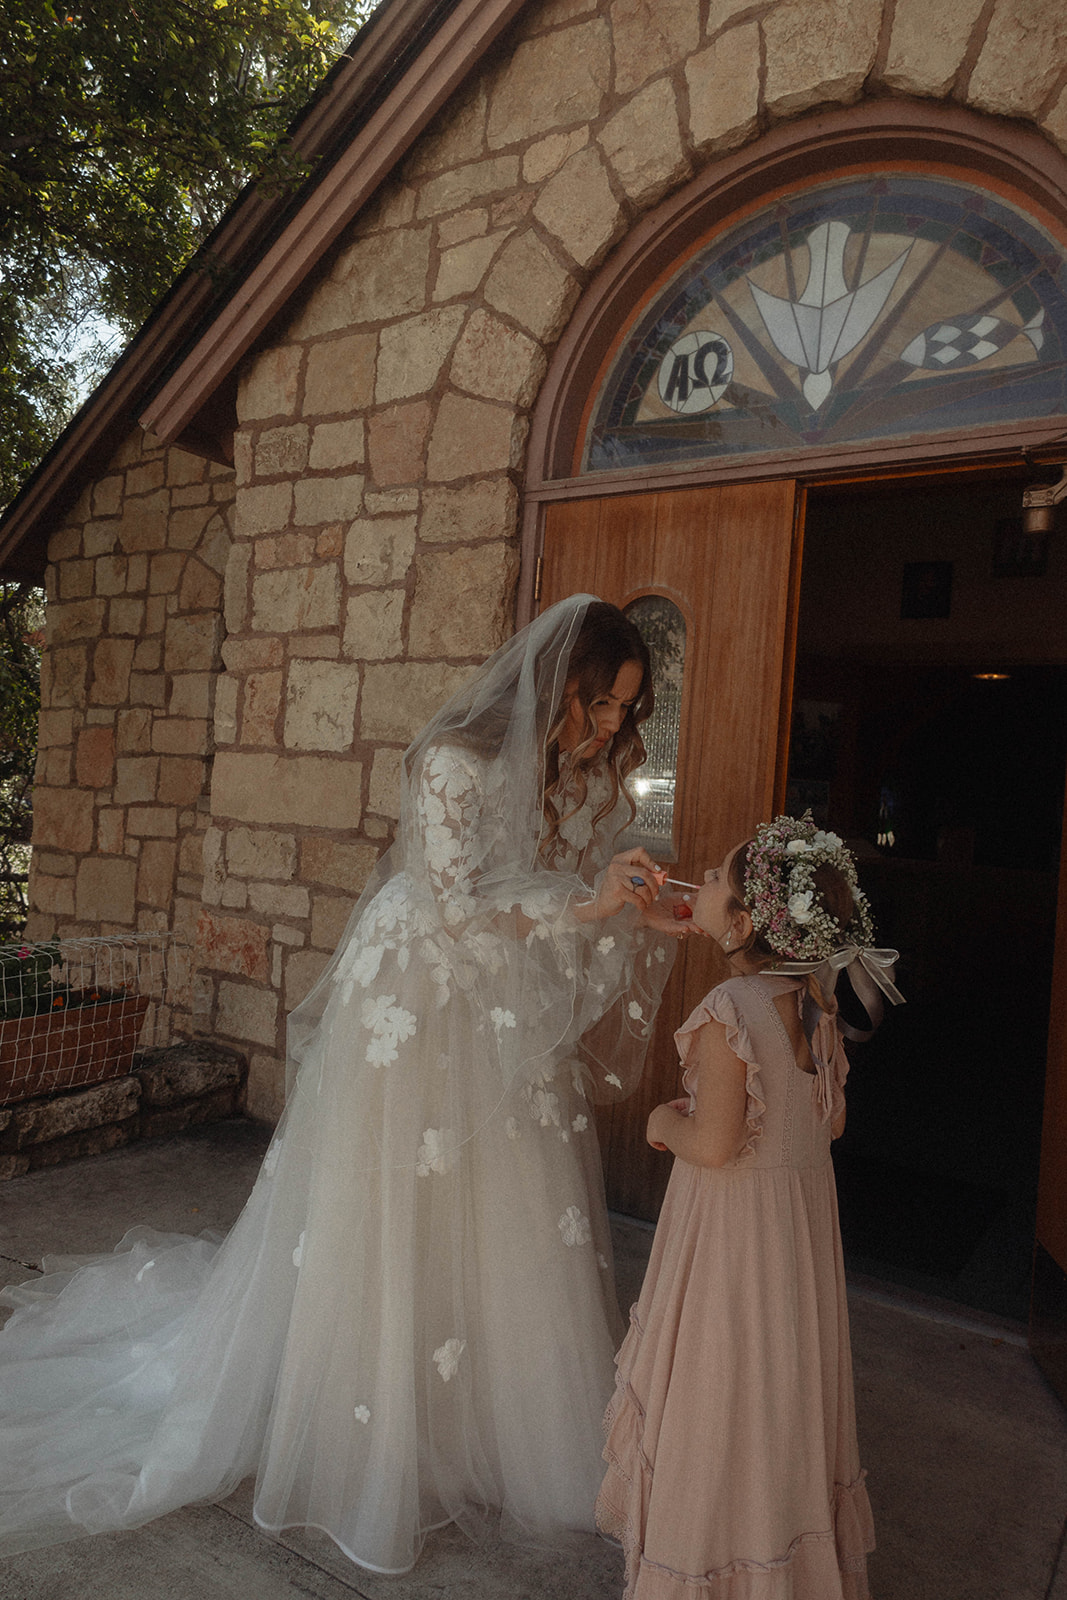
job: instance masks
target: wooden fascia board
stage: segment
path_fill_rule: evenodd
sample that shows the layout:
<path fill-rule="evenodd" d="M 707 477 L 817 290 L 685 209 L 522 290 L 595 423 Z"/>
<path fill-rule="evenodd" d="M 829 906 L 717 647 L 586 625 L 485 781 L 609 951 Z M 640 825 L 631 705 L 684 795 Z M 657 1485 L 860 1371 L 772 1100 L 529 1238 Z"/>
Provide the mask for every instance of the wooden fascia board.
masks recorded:
<path fill-rule="evenodd" d="M 396 87 L 322 178 L 301 208 L 140 415 L 141 423 L 164 441 L 173 441 L 192 422 L 208 398 L 275 317 L 312 268 L 349 223 L 478 60 L 522 7 L 526 0 L 461 0 Z"/>

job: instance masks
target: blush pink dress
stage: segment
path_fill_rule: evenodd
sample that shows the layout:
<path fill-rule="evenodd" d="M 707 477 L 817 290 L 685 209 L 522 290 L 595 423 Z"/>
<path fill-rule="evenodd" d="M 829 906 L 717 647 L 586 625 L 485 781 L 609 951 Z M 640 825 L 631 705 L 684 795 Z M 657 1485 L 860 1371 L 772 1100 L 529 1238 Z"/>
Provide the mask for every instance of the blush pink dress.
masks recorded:
<path fill-rule="evenodd" d="M 831 1120 L 841 1106 L 848 1063 L 833 1019 L 822 1017 L 812 1047 L 821 1062 L 815 1075 L 800 1070 L 774 998 L 793 989 L 800 1004 L 803 979 L 761 975 L 731 979 L 709 993 L 675 1036 L 684 1064 L 700 1028 L 712 1017 L 724 1023 L 731 1048 L 746 1065 L 746 1145 L 734 1161 L 721 1169 L 702 1168 L 676 1158 L 642 1290 L 617 1360 L 617 1386 L 606 1416 L 608 1469 L 597 1503 L 598 1525 L 624 1545 L 627 1572 L 625 1600 L 867 1600 L 866 1555 L 874 1546 L 871 1513 L 858 1456 L 847 1308 L 830 1140 Z"/>

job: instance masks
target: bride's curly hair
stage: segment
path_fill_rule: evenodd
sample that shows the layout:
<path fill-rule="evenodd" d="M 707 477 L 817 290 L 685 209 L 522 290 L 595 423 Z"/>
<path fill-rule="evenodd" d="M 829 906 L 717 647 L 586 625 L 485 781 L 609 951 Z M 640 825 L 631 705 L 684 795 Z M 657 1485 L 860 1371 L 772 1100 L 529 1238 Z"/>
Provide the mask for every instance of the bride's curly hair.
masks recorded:
<path fill-rule="evenodd" d="M 603 754 L 611 779 L 611 792 L 593 820 L 594 827 L 615 808 L 621 790 L 629 806 L 631 820 L 637 809 L 624 780 L 645 760 L 646 750 L 637 727 L 653 713 L 654 693 L 648 648 L 634 624 L 615 606 L 599 601 L 589 605 L 569 656 L 565 687 L 546 734 L 543 809 L 545 824 L 538 851 L 549 862 L 556 854 L 560 824 L 581 809 L 587 795 L 587 765 L 582 756 L 595 759 L 593 745 L 598 729 L 591 708 L 595 699 L 611 690 L 620 671 L 627 662 L 637 661 L 643 670 L 639 693 Z M 560 740 L 573 696 L 585 712 L 586 736 L 571 753 L 565 811 L 561 811 Z"/>

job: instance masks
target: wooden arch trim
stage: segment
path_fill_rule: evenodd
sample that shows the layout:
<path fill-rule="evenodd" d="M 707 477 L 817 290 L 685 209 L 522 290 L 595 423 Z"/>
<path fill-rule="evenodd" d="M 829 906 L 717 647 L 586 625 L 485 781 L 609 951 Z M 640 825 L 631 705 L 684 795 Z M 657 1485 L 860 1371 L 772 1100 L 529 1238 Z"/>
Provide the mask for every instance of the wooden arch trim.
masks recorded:
<path fill-rule="evenodd" d="M 532 616 L 541 504 L 549 499 L 628 492 L 730 479 L 790 475 L 806 480 L 925 461 L 935 464 L 959 453 L 961 442 L 946 437 L 923 448 L 897 441 L 844 447 L 838 460 L 825 451 L 784 461 L 704 462 L 685 468 L 573 475 L 573 461 L 586 408 L 620 329 L 685 255 L 735 217 L 762 204 L 776 191 L 807 187 L 848 172 L 905 162 L 975 180 L 1024 206 L 1049 229 L 1067 240 L 1067 160 L 1037 131 L 1003 119 L 988 118 L 960 107 L 905 100 L 871 100 L 850 108 L 822 113 L 780 126 L 743 149 L 711 162 L 701 174 L 645 216 L 632 230 L 587 287 L 556 349 L 532 417 L 528 447 L 522 558 L 517 610 L 520 623 Z M 988 437 L 968 436 L 967 453 L 974 461 L 1016 459 L 1050 439 L 1049 425 L 1022 423 L 988 431 Z M 1061 441 L 1051 454 L 1062 459 L 1065 449 Z"/>

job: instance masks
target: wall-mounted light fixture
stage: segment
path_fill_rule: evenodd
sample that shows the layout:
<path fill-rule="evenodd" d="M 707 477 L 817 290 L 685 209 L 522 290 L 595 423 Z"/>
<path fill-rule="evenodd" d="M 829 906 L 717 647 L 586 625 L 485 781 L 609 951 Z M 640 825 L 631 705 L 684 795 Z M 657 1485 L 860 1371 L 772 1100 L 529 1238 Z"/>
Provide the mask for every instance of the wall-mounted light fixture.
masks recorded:
<path fill-rule="evenodd" d="M 1054 483 L 1037 483 L 1029 485 L 1023 492 L 1023 532 L 1031 534 L 1050 532 L 1053 527 L 1055 508 L 1067 495 L 1067 466 L 1063 466 L 1059 480 Z"/>

